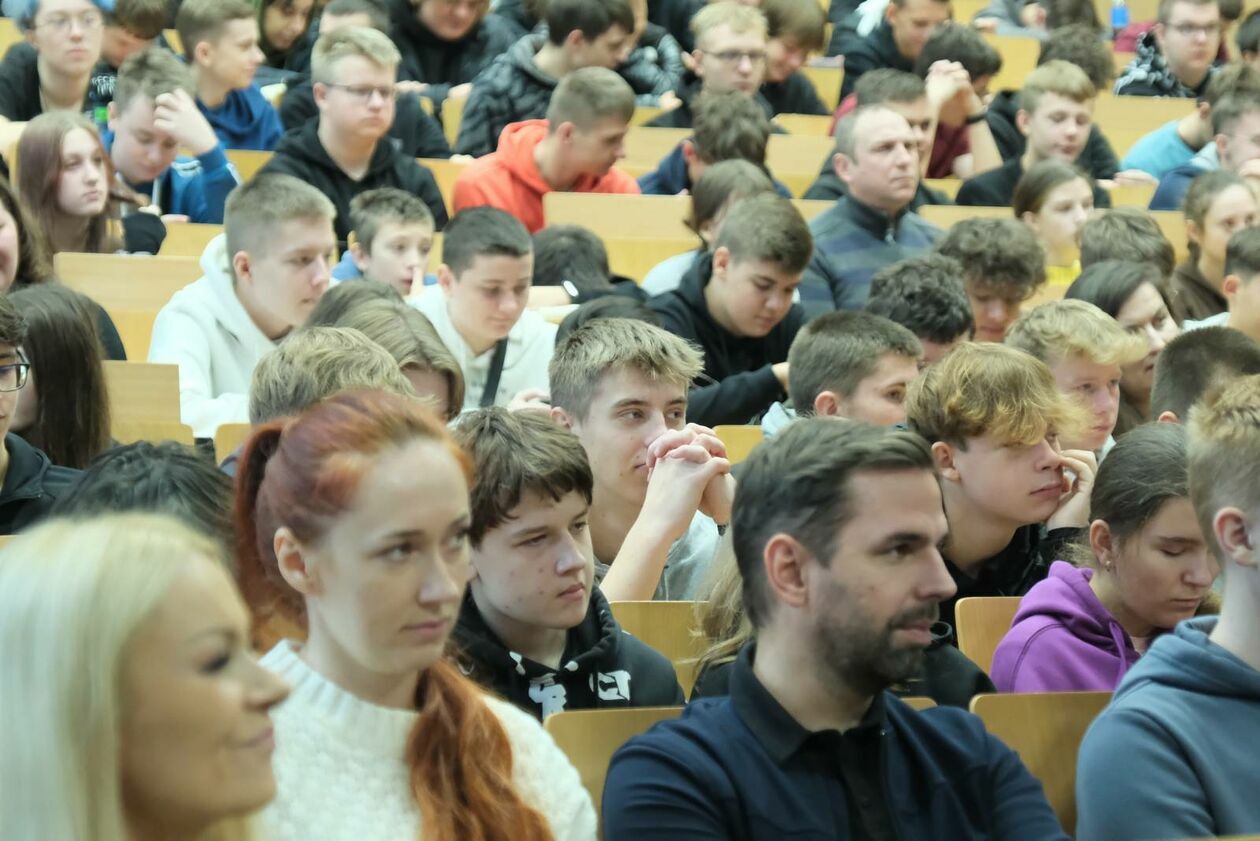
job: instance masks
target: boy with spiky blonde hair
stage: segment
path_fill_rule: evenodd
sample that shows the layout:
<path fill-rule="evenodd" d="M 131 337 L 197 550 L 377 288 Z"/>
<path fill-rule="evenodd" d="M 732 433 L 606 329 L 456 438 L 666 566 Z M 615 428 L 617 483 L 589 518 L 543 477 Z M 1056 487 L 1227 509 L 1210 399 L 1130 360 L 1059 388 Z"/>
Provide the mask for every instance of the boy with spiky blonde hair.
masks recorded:
<path fill-rule="evenodd" d="M 1049 367 L 1029 354 L 1000 344 L 970 343 L 957 348 L 912 384 L 906 406 L 908 425 L 930 441 L 951 533 L 941 552 L 958 589 L 956 596 L 941 605 L 941 620 L 953 623 L 953 603 L 967 596 L 1019 596 L 1046 576 L 1050 562 L 1057 558 L 1060 545 L 1076 540 L 1089 521 L 1089 495 L 1097 463 L 1093 452 L 1062 449 L 1059 436 L 1075 438 L 1088 423 L 1086 411 L 1060 393 Z"/>

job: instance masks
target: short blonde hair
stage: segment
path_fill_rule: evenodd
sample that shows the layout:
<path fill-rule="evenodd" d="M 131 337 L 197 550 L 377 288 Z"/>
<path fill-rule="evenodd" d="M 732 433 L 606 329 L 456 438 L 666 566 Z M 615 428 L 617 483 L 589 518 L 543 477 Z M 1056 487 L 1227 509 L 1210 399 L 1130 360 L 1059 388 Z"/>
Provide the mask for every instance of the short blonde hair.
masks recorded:
<path fill-rule="evenodd" d="M 1050 369 L 1043 362 L 1024 352 L 1008 346 L 989 343 L 969 343 L 958 347 L 928 369 L 910 385 L 906 406 L 908 425 L 930 442 L 941 441 L 965 448 L 967 440 L 989 434 L 1001 442 L 1016 445 L 1033 445 L 1051 433 L 1071 437 L 1088 425 L 1086 412 L 1079 404 L 1059 392 Z"/>
<path fill-rule="evenodd" d="M 700 43 L 706 33 L 721 26 L 726 26 L 736 33 L 760 33 L 764 38 L 768 38 L 768 24 L 765 16 L 758 8 L 731 0 L 721 0 L 706 5 L 693 16 L 690 22 L 690 29 L 694 36 L 697 47 L 701 49 Z"/>
<path fill-rule="evenodd" d="M 1253 515 L 1260 510 L 1260 493 L 1254 477 L 1260 472 L 1260 374 L 1235 379 L 1211 393 L 1191 410 L 1188 426 L 1189 493 L 1202 531 L 1219 558 L 1226 560 L 1215 538 L 1214 520 L 1218 511 L 1227 506 L 1236 506 Z"/>
<path fill-rule="evenodd" d="M 311 77 L 313 81 L 325 84 L 334 84 L 333 74 L 335 64 L 344 57 L 359 56 L 382 67 L 396 68 L 401 60 L 400 52 L 386 34 L 368 27 L 351 26 L 338 29 L 320 36 L 313 47 L 311 58 Z"/>
<path fill-rule="evenodd" d="M 1004 343 L 1027 353 L 1050 366 L 1067 359 L 1082 359 L 1100 365 L 1125 364 L 1139 360 L 1147 353 L 1144 341 L 1124 330 L 1115 320 L 1093 304 L 1082 300 L 1066 299 L 1042 304 L 1023 314 L 1010 326 Z"/>
<path fill-rule="evenodd" d="M 404 396 L 415 396 L 414 391 L 389 353 L 358 330 L 341 327 L 311 327 L 298 330 L 277 348 L 264 356 L 255 369 L 249 392 L 249 420 L 255 425 L 278 418 L 296 415 L 338 392 L 357 389 L 379 389 Z"/>
<path fill-rule="evenodd" d="M 577 328 L 557 344 L 549 368 L 551 404 L 580 419 L 585 418 L 597 386 L 606 375 L 624 369 L 634 371 L 654 382 L 661 381 L 686 389 L 703 368 L 703 353 L 683 339 L 647 322 L 620 318 L 608 318 L 590 321 Z"/>
<path fill-rule="evenodd" d="M 179 575 L 200 558 L 228 568 L 216 543 L 165 515 L 115 514 L 75 521 L 55 519 L 15 538 L 0 554 L 0 660 L 5 666 L 5 678 L 0 684 L 0 708 L 7 712 L 0 724 L 0 809 L 7 838 L 124 841 L 131 837 L 125 817 L 119 767 L 122 750 L 119 733 L 127 703 L 121 683 L 130 640 L 162 601 Z M 200 841 L 252 838 L 246 819 L 229 821 L 207 833 Z"/>
<path fill-rule="evenodd" d="M 1031 115 L 1035 112 L 1045 94 L 1055 94 L 1079 103 L 1095 99 L 1097 90 L 1083 69 L 1065 60 L 1055 59 L 1038 66 L 1026 76 L 1018 99 L 1019 109 Z"/>

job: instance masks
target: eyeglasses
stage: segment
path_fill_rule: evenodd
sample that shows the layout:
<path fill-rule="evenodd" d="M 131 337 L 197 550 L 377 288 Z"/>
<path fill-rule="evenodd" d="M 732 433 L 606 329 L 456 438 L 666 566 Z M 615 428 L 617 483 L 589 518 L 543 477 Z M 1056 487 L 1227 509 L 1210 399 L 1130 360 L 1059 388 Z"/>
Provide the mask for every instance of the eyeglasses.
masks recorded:
<path fill-rule="evenodd" d="M 22 389 L 27 381 L 30 365 L 19 353 L 20 362 L 4 364 L 0 364 L 0 392 L 12 392 Z"/>
<path fill-rule="evenodd" d="M 720 52 L 708 53 L 720 62 L 727 65 L 737 65 L 741 63 L 746 59 L 754 66 L 766 62 L 766 52 L 763 50 L 751 50 L 747 51 L 735 50 L 729 50 Z"/>
<path fill-rule="evenodd" d="M 327 84 L 328 87 L 344 90 L 349 96 L 362 104 L 370 104 L 373 94 L 379 95 L 383 102 L 393 102 L 397 97 L 397 90 L 392 86 L 377 87 L 373 86 L 352 86 L 337 84 Z"/>
<path fill-rule="evenodd" d="M 71 24 L 77 22 L 81 30 L 88 32 L 96 31 L 103 26 L 104 18 L 100 11 L 94 9 L 81 12 L 75 15 L 63 13 L 51 14 L 42 21 L 36 21 L 34 25 L 37 28 L 48 28 L 58 33 L 70 32 Z"/>
<path fill-rule="evenodd" d="M 1222 27 L 1218 24 L 1197 25 L 1188 23 L 1179 23 L 1167 27 L 1178 35 L 1184 37 L 1192 37 L 1196 35 L 1201 35 L 1207 38 L 1220 33 Z"/>

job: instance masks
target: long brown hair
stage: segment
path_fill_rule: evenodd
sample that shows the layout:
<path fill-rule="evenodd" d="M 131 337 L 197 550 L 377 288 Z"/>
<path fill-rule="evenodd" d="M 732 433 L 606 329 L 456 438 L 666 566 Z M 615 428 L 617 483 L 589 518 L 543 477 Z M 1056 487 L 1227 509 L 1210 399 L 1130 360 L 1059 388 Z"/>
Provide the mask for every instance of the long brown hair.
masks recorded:
<path fill-rule="evenodd" d="M 53 272 L 50 258 L 43 238 L 39 235 L 26 210 L 8 179 L 0 177 L 0 203 L 11 216 L 16 227 L 18 250 L 18 262 L 10 290 L 44 282 L 52 279 Z"/>
<path fill-rule="evenodd" d="M 115 179 L 113 165 L 101 142 L 95 126 L 79 113 L 50 110 L 30 121 L 22 134 L 17 146 L 16 177 L 18 194 L 37 224 L 36 234 L 42 238 L 48 255 L 59 251 L 51 235 L 68 216 L 59 209 L 57 202 L 58 185 L 62 174 L 62 148 L 65 137 L 75 129 L 87 131 L 98 145 L 104 162 L 105 182 L 102 187 L 111 198 L 105 209 L 88 223 L 85 239 L 77 250 L 89 253 L 112 253 L 121 247 L 118 228 L 119 201 L 136 202 L 138 197 Z"/>
<path fill-rule="evenodd" d="M 416 401 L 382 392 L 348 392 L 331 397 L 294 419 L 276 421 L 257 427 L 244 448 L 237 479 L 236 521 L 238 572 L 242 590 L 258 622 L 275 617 L 304 626 L 306 618 L 303 599 L 280 575 L 272 541 L 278 527 L 285 525 L 303 542 L 316 541 L 347 508 L 364 473 L 383 450 L 419 439 L 445 445 L 471 481 L 471 459 L 451 439 L 440 419 Z M 513 756 L 508 736 L 494 712 L 483 701 L 480 690 L 445 659 L 428 668 L 418 682 L 416 702 L 420 715 L 406 746 L 412 790 L 422 816 L 421 835 L 428 841 L 550 841 L 552 836 L 543 816 L 523 801 L 512 782 Z"/>
<path fill-rule="evenodd" d="M 90 301 L 83 295 L 61 284 L 45 283 L 14 291 L 8 298 L 24 319 L 28 328 L 23 346 L 36 378 L 38 389 L 38 410 L 30 427 L 16 433 L 46 453 L 54 464 L 82 470 L 96 456 L 110 446 L 110 408 L 102 361 L 103 351 Z"/>

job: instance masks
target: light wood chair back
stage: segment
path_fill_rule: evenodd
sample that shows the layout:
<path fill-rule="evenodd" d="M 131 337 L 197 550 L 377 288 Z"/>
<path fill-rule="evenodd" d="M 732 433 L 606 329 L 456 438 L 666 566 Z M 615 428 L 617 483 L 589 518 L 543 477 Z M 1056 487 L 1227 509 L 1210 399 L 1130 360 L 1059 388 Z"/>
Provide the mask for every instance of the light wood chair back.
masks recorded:
<path fill-rule="evenodd" d="M 15 45 L 24 41 L 25 37 L 13 19 L 9 18 L 0 18 L 0 57 L 7 53 L 9 49 Z"/>
<path fill-rule="evenodd" d="M 673 662 L 684 695 L 689 696 L 695 681 L 695 663 L 706 647 L 702 639 L 695 633 L 697 618 L 697 603 L 692 601 L 620 601 L 610 603 L 613 614 L 623 629 Z"/>
<path fill-rule="evenodd" d="M 1000 53 L 1002 60 L 1002 68 L 991 81 L 989 89 L 993 91 L 1008 89 L 1022 89 L 1025 77 L 1035 68 L 1039 54 L 1040 45 L 1036 39 L 1027 37 L 998 35 L 986 33 L 983 38 Z"/>
<path fill-rule="evenodd" d="M 684 220 L 690 211 L 690 196 L 655 196 L 552 192 L 544 195 L 544 213 L 548 224 L 576 224 L 587 228 L 603 238 L 632 239 L 668 238 L 689 240 L 693 248 L 697 237 L 686 226 Z M 792 202 L 808 221 L 832 206 L 834 202 L 796 199 Z"/>
<path fill-rule="evenodd" d="M 630 739 L 645 732 L 658 722 L 678 718 L 683 707 L 653 707 L 647 708 L 603 709 L 558 712 L 544 720 L 544 727 L 577 770 L 582 783 L 592 798 L 597 817 L 601 816 L 602 796 L 608 770 L 613 754 Z"/>
<path fill-rule="evenodd" d="M 969 597 L 958 600 L 955 606 L 955 620 L 959 650 L 986 673 L 991 671 L 994 653 L 999 643 L 1010 629 L 1021 600 L 1019 597 Z"/>
<path fill-rule="evenodd" d="M 200 258 L 209 242 L 224 231 L 223 225 L 214 224 L 193 223 L 167 223 L 166 228 L 166 235 L 157 256 L 168 257 L 187 257 Z"/>
<path fill-rule="evenodd" d="M 923 205 L 917 212 L 922 218 L 943 230 L 947 230 L 957 223 L 966 219 L 977 218 L 1007 218 L 1014 219 L 1013 211 L 1009 206 L 997 207 L 949 205 Z"/>
<path fill-rule="evenodd" d="M 163 421 L 131 420 L 111 421 L 111 433 L 113 438 L 121 444 L 133 443 L 139 441 L 159 442 L 172 441 L 189 446 L 196 444 L 192 428 L 186 424 Z"/>
<path fill-rule="evenodd" d="M 109 395 L 111 415 L 115 424 L 121 421 L 180 423 L 179 381 L 178 365 L 138 362 L 104 361 L 103 365 Z"/>
<path fill-rule="evenodd" d="M 444 132 L 449 145 L 454 149 L 462 120 L 462 113 L 467 100 L 463 98 L 448 98 L 443 101 L 441 109 L 441 120 Z"/>
<path fill-rule="evenodd" d="M 273 153 L 268 151 L 242 150 L 235 149 L 226 151 L 230 162 L 235 166 L 242 183 L 251 180 L 264 165 L 270 161 Z"/>
<path fill-rule="evenodd" d="M 957 193 L 963 182 L 960 178 L 943 178 L 941 179 L 924 179 L 924 184 L 929 188 L 940 192 L 952 199 L 956 197 Z"/>
<path fill-rule="evenodd" d="M 432 171 L 447 209 L 453 213 L 453 193 L 455 182 L 466 166 L 466 162 L 459 162 L 443 159 L 419 158 L 418 163 Z"/>
<path fill-rule="evenodd" d="M 797 114 L 785 113 L 775 116 L 774 121 L 790 134 L 794 135 L 814 137 L 829 137 L 829 131 L 832 121 L 832 116 L 828 115 Z"/>
<path fill-rule="evenodd" d="M 834 111 L 839 106 L 839 93 L 842 87 L 843 71 L 841 67 L 836 64 L 816 64 L 805 65 L 801 71 L 813 84 L 816 91 L 825 106 Z"/>
<path fill-rule="evenodd" d="M 251 425 L 247 423 L 226 423 L 221 425 L 215 430 L 214 441 L 215 454 L 216 460 L 220 463 L 245 443 L 252 429 Z"/>
<path fill-rule="evenodd" d="M 1076 821 L 1075 778 L 1079 748 L 1087 728 L 1110 701 L 1111 692 L 1063 692 L 1059 693 L 982 694 L 974 697 L 970 705 L 970 711 L 980 717 L 989 731 L 1018 753 L 1025 766 L 1041 782 L 1048 800 L 1065 831 L 1074 834 Z"/>
<path fill-rule="evenodd" d="M 726 447 L 728 459 L 734 464 L 744 461 L 763 440 L 763 431 L 759 425 L 718 425 L 714 430 L 719 438 Z"/>
<path fill-rule="evenodd" d="M 924 696 L 907 696 L 899 699 L 904 703 L 916 710 L 921 711 L 934 708 L 938 705 L 932 698 Z"/>

